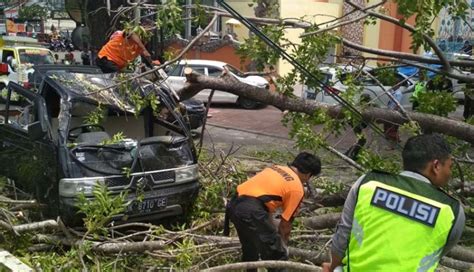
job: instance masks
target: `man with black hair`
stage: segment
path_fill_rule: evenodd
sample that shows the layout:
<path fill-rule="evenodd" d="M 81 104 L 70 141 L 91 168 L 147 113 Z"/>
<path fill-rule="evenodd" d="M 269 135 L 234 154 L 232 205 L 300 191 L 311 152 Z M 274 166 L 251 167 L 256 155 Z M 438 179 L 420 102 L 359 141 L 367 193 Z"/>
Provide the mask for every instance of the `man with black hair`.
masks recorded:
<path fill-rule="evenodd" d="M 304 185 L 314 176 L 318 175 L 321 170 L 321 163 L 319 158 L 307 152 L 299 153 L 292 163 L 287 166 L 274 165 L 265 169 L 237 187 L 237 195 L 230 201 L 225 214 L 233 223 L 237 231 L 242 247 L 242 261 L 256 261 L 260 258 L 264 260 L 288 260 L 287 245 L 289 239 L 292 221 L 304 196 Z M 278 208 L 282 209 L 281 219 L 278 228 L 274 226 L 271 216 Z"/>
<path fill-rule="evenodd" d="M 344 266 L 344 271 L 435 271 L 439 261 L 457 242 L 461 236 L 465 221 L 464 212 L 461 203 L 440 189 L 448 184 L 451 177 L 452 157 L 449 145 L 440 134 L 425 134 L 410 138 L 405 145 L 402 154 L 404 171 L 397 175 L 374 170 L 358 179 L 349 192 L 336 232 L 332 238 L 331 263 L 323 263 L 323 272 L 334 271 L 337 267 Z"/>

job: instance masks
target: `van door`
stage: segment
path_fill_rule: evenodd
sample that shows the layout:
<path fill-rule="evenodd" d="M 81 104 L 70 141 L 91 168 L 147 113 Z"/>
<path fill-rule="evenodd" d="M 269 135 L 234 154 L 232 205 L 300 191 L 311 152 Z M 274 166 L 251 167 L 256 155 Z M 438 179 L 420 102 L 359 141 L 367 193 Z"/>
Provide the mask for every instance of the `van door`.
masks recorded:
<path fill-rule="evenodd" d="M 43 98 L 37 94 L 23 88 L 19 85 L 14 83 L 9 83 L 7 92 L 1 94 L 1 100 L 6 102 L 0 110 L 0 166 L 0 174 L 14 180 L 17 187 L 37 198 L 40 202 L 47 203 L 53 200 L 57 197 L 57 185 L 56 150 L 53 145 L 49 131 L 49 125 L 47 120 L 46 105 Z"/>

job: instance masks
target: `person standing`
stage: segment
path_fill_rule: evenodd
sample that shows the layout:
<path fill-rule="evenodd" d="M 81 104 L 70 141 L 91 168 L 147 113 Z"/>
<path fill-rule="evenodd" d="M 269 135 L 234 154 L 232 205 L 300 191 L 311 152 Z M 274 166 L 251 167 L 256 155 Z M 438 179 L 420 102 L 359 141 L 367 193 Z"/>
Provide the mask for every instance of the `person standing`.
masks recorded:
<path fill-rule="evenodd" d="M 412 110 L 414 111 L 418 108 L 419 104 L 419 99 L 421 94 L 426 93 L 426 85 L 427 85 L 425 73 L 421 71 L 420 70 L 419 77 L 419 81 L 415 84 L 414 91 L 411 98 L 412 104 Z"/>
<path fill-rule="evenodd" d="M 150 21 L 146 21 L 141 28 L 140 31 L 117 31 L 112 34 L 108 42 L 102 47 L 98 53 L 98 57 L 95 64 L 105 73 L 111 73 L 118 72 L 125 68 L 139 56 L 143 56 L 148 63 L 159 64 L 159 61 L 151 61 L 151 55 L 145 47 L 144 43 L 148 38 L 150 34 L 149 32 L 153 27 Z"/>
<path fill-rule="evenodd" d="M 451 177 L 451 169 L 453 162 L 449 145 L 440 134 L 425 134 L 412 137 L 405 144 L 402 154 L 404 171 L 397 175 L 377 171 L 373 171 L 359 178 L 352 187 L 345 202 L 340 222 L 332 239 L 331 263 L 323 263 L 323 272 L 332 271 L 342 265 L 346 271 L 435 271 L 439 261 L 460 239 L 465 221 L 463 208 L 459 201 L 453 198 L 440 189 L 448 184 Z"/>
<path fill-rule="evenodd" d="M 234 225 L 237 231 L 242 248 L 242 262 L 257 261 L 259 257 L 263 260 L 288 260 L 287 248 L 293 219 L 304 196 L 303 186 L 309 181 L 311 177 L 319 174 L 321 170 L 321 163 L 319 158 L 307 152 L 299 153 L 292 163 L 287 166 L 275 165 L 265 169 L 237 187 L 237 195 L 229 202 L 226 212 L 226 216 Z M 278 208 L 282 209 L 281 219 L 277 229 L 273 224 L 272 215 Z M 258 271 L 256 269 L 247 271 Z"/>

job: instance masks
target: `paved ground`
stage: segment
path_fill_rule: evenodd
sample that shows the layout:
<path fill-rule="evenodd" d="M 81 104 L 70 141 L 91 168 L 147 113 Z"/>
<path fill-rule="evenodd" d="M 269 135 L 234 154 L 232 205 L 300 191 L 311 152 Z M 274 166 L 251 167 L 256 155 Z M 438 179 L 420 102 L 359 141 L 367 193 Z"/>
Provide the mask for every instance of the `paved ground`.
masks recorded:
<path fill-rule="evenodd" d="M 204 134 L 204 141 L 207 146 L 227 150 L 233 145 L 234 148 L 240 148 L 240 151 L 246 151 L 260 149 L 286 149 L 291 150 L 294 142 L 288 138 L 288 129 L 281 124 L 281 111 L 271 106 L 254 110 L 247 110 L 241 109 L 234 105 L 219 105 L 210 109 L 210 115 L 213 115 L 208 120 Z"/>
<path fill-rule="evenodd" d="M 252 110 L 246 110 L 232 104 L 227 104 L 223 105 L 213 105 L 210 111 L 211 118 L 208 119 L 207 128 L 204 134 L 204 142 L 227 150 L 231 144 L 235 147 L 239 147 L 244 150 L 249 149 L 276 149 L 280 148 L 294 150 L 293 145 L 295 142 L 288 137 L 289 129 L 283 126 L 281 122 L 282 116 L 282 112 L 273 106 L 267 106 L 263 108 Z M 354 133 L 349 130 L 336 137 L 332 136 L 328 137 L 329 142 L 337 149 L 341 151 L 347 150 L 356 140 Z M 369 132 L 367 145 L 379 151 L 387 150 L 391 150 L 386 141 L 379 136 Z M 458 119 L 462 119 L 462 106 L 459 106 L 452 117 Z"/>

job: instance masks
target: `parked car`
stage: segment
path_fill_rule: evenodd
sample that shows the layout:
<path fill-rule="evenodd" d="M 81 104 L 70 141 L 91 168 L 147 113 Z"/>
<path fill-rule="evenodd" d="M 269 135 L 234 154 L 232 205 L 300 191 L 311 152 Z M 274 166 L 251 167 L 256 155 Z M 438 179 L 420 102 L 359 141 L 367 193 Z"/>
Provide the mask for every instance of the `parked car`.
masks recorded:
<path fill-rule="evenodd" d="M 464 100 L 464 91 L 466 87 L 466 82 L 454 78 L 446 77 L 443 78 L 432 71 L 425 71 L 424 72 L 428 77 L 427 83 L 429 88 L 433 90 L 437 90 L 444 89 L 448 91 L 451 91 L 455 99 L 461 102 Z M 398 71 L 404 75 L 409 76 L 413 76 L 412 78 L 415 82 L 419 80 L 419 68 L 412 66 L 408 65 L 404 65 L 397 68 Z M 468 71 L 459 70 L 455 72 L 464 76 L 470 76 L 473 74 Z M 433 64 L 428 66 L 431 68 L 441 70 L 442 66 Z"/>
<path fill-rule="evenodd" d="M 195 72 L 208 76 L 217 77 L 221 75 L 224 69 L 224 67 L 227 68 L 231 75 L 240 81 L 260 88 L 269 89 L 269 82 L 264 78 L 260 76 L 246 76 L 238 69 L 226 63 L 219 61 L 191 59 L 193 60 L 182 60 L 176 65 L 168 67 L 166 71 L 169 76 L 166 81 L 172 87 L 177 90 L 184 87 L 186 80 L 184 73 L 184 68 L 188 67 L 192 68 Z M 222 91 L 216 90 L 213 96 L 212 102 L 221 103 L 236 103 L 246 109 L 252 109 L 257 108 L 260 104 L 259 102 L 235 95 L 231 93 Z M 194 98 L 207 103 L 211 90 L 206 89 L 199 92 Z"/>
<path fill-rule="evenodd" d="M 9 83 L 7 92 L 1 95 L 0 106 L 0 174 L 12 179 L 19 188 L 35 197 L 41 203 L 46 204 L 51 215 L 60 215 L 67 224 L 74 225 L 82 223 L 76 205 L 78 195 L 82 193 L 90 200 L 94 199 L 93 190 L 97 184 L 105 184 L 114 196 L 127 191 L 130 203 L 123 213 L 114 217 L 114 221 L 150 221 L 168 217 L 182 216 L 186 214 L 195 200 L 199 190 L 197 157 L 189 128 L 180 112 L 175 110 L 176 103 L 168 90 L 143 79 L 130 82 L 132 90 L 137 90 L 140 96 L 154 94 L 160 102 L 158 114 L 148 107 L 137 113 L 130 96 L 117 88 L 97 91 L 118 82 L 113 74 L 103 74 L 92 66 L 35 66 L 35 79 L 41 79 L 37 93 L 26 89 L 15 83 Z M 98 105 L 102 106 L 104 118 L 101 123 L 90 123 L 91 112 L 97 112 Z"/>
<path fill-rule="evenodd" d="M 310 89 L 304 86 L 304 98 L 309 99 L 328 104 L 334 105 L 339 104 L 330 94 L 340 94 L 347 90 L 346 82 L 350 77 L 355 85 L 362 87 L 362 94 L 367 94 L 371 97 L 372 103 L 382 108 L 386 107 L 390 98 L 382 89 L 389 90 L 393 85 L 387 82 L 399 82 L 407 79 L 402 85 L 403 89 L 402 91 L 403 95 L 401 105 L 405 107 L 411 107 L 410 97 L 413 94 L 415 82 L 411 79 L 393 69 L 389 77 L 385 74 L 380 72 L 382 68 L 378 68 L 364 67 L 361 69 L 351 66 L 339 66 L 335 67 L 323 67 L 319 70 L 323 73 L 323 82 L 329 86 L 317 89 Z M 374 80 L 371 76 L 379 80 L 382 84 L 383 88 Z M 386 80 L 390 77 L 391 80 Z"/>

